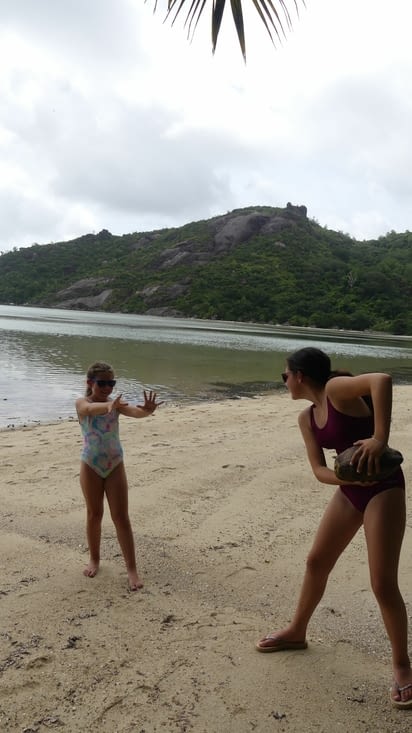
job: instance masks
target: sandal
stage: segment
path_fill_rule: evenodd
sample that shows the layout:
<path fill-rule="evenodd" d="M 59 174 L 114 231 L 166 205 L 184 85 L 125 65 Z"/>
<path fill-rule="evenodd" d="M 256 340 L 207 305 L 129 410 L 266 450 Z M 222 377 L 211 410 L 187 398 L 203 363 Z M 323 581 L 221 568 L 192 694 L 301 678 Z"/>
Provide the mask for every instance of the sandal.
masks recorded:
<path fill-rule="evenodd" d="M 400 709 L 412 709 L 412 697 L 409 699 L 404 701 L 400 700 L 396 700 L 392 697 L 394 692 L 400 695 L 407 690 L 412 689 L 412 682 L 404 686 L 400 687 L 398 683 L 394 681 L 392 686 L 390 689 L 390 700 L 393 707 Z"/>
<path fill-rule="evenodd" d="M 285 639 L 279 638 L 277 635 L 269 634 L 261 640 L 256 644 L 256 649 L 260 652 L 266 653 L 290 650 L 299 650 L 306 649 L 308 645 L 306 641 L 290 641 Z M 271 640 L 272 644 L 265 646 L 261 646 L 262 642 L 266 642 Z"/>

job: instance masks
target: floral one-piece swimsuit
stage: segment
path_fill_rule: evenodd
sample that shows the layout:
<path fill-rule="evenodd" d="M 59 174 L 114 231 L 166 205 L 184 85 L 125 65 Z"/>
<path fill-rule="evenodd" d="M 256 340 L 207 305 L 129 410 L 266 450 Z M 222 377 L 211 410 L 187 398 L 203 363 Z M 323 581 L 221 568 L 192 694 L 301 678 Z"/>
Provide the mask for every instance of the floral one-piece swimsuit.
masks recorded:
<path fill-rule="evenodd" d="M 121 463 L 123 459 L 123 452 L 119 437 L 119 412 L 114 409 L 110 412 L 103 415 L 84 415 L 79 417 L 79 421 L 83 437 L 83 447 L 81 455 L 81 459 L 97 473 L 103 479 L 107 478 L 117 465 Z"/>

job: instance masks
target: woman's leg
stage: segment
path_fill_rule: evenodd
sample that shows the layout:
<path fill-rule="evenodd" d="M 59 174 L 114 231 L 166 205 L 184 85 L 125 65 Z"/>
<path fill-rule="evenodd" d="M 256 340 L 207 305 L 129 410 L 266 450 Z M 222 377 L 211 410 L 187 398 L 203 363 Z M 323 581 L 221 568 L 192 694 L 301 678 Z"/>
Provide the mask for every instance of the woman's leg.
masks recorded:
<path fill-rule="evenodd" d="M 87 512 L 86 531 L 90 556 L 89 563 L 86 567 L 83 572 L 87 577 L 94 577 L 98 571 L 100 558 L 101 527 L 104 508 L 104 480 L 84 462 L 82 460 L 80 468 L 80 484 L 85 499 Z"/>
<path fill-rule="evenodd" d="M 114 522 L 120 547 L 124 558 L 128 575 L 130 590 L 135 591 L 143 587 L 143 583 L 138 574 L 136 566 L 135 548 L 132 530 L 128 512 L 128 487 L 126 474 L 124 464 L 121 462 L 105 480 L 105 490 L 113 522 Z"/>
<path fill-rule="evenodd" d="M 306 637 L 306 630 L 311 617 L 322 597 L 327 583 L 328 577 L 337 560 L 356 533 L 362 524 L 362 515 L 350 502 L 338 488 L 326 509 L 316 534 L 314 542 L 307 559 L 306 569 L 297 606 L 292 621 L 286 628 L 259 641 L 257 647 L 261 651 L 270 650 L 276 651 L 285 648 L 287 642 L 303 643 Z"/>
<path fill-rule="evenodd" d="M 408 620 L 404 602 L 398 586 L 398 569 L 400 553 L 405 528 L 406 514 L 404 489 L 394 488 L 382 492 L 374 497 L 369 503 L 364 513 L 364 524 L 372 588 L 378 602 L 391 645 L 395 683 L 400 687 L 408 686 L 401 694 L 394 687 L 393 700 L 403 702 L 412 701 L 412 673 L 408 651 Z"/>

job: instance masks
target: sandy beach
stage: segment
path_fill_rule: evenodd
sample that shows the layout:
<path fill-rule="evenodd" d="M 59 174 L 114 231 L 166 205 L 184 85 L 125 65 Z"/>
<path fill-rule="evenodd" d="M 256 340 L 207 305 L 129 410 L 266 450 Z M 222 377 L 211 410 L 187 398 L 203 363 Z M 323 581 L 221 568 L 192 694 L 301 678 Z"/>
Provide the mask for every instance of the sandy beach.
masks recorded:
<path fill-rule="evenodd" d="M 106 510 L 103 529 L 101 570 L 94 580 L 81 574 L 88 557 L 85 535 L 85 510 L 79 486 L 80 429 L 75 421 L 0 432 L 1 487 L 0 678 L 0 731 L 38 733 L 45 731 L 128 733 L 278 733 L 411 733 L 412 712 L 393 710 L 389 704 L 390 650 L 376 603 L 370 590 L 363 532 L 359 533 L 338 564 L 309 629 L 307 651 L 260 654 L 254 649 L 257 638 L 288 623 L 296 600 L 306 559 L 319 518 L 334 488 L 319 484 L 310 472 L 296 418 L 303 405 L 283 394 L 181 407 L 164 405 L 153 417 L 139 421 L 121 417 L 121 433 L 130 488 L 130 513 L 135 534 L 139 568 L 146 584 L 142 592 L 130 593 L 112 522 Z M 410 450 L 412 419 L 412 387 L 395 386 L 391 445 L 404 453 L 407 484 L 412 485 Z M 407 527 L 401 559 L 400 581 L 410 618 L 412 614 L 412 503 L 409 499 Z"/>

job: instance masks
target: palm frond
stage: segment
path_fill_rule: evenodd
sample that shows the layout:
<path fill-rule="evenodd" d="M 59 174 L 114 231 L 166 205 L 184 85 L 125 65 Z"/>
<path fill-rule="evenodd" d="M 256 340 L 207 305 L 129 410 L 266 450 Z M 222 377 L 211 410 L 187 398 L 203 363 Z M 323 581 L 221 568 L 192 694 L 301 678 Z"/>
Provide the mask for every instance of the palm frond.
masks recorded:
<path fill-rule="evenodd" d="M 233 18 L 235 25 L 241 49 L 244 60 L 246 61 L 246 44 L 244 30 L 243 15 L 242 4 L 242 0 L 231 0 L 231 5 Z M 212 14 L 212 50 L 214 54 L 216 47 L 218 32 L 218 30 L 215 36 L 213 34 L 213 29 L 214 21 Z M 224 0 L 223 1 L 224 6 Z"/>
<path fill-rule="evenodd" d="M 274 42 L 273 32 L 279 41 L 286 37 L 286 30 L 291 31 L 292 23 L 287 0 L 249 0 L 254 6 L 273 44 Z M 167 11 L 165 21 L 173 14 L 172 26 L 183 9 L 187 12 L 184 24 L 188 29 L 188 38 L 193 37 L 197 25 L 206 5 L 209 0 L 167 0 Z M 246 61 L 246 48 L 242 1 L 243 5 L 247 0 L 230 0 L 232 14 L 240 46 L 244 58 Z M 226 2 L 226 0 L 210 0 L 212 7 L 212 52 L 215 52 Z M 289 5 L 293 3 L 297 15 L 299 15 L 299 5 L 298 0 L 290 0 Z M 157 10 L 158 0 L 154 0 L 154 10 Z M 300 1 L 305 5 L 305 0 Z"/>

